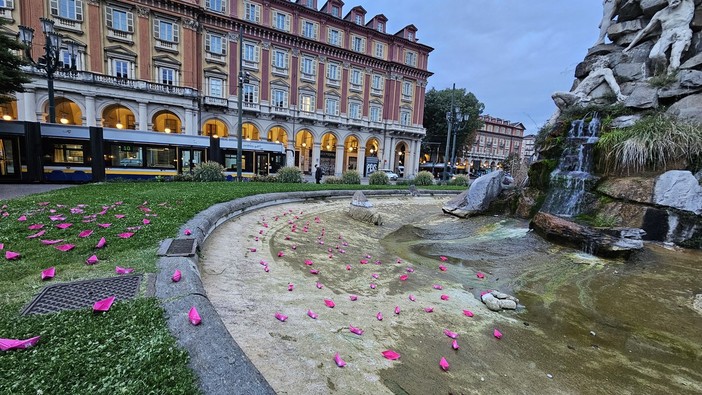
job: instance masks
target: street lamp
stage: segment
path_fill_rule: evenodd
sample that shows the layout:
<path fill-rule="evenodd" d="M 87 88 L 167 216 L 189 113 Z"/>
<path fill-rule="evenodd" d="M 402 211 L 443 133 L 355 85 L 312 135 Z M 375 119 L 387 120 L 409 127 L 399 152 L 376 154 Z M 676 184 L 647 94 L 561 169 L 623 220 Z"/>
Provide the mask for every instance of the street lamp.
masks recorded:
<path fill-rule="evenodd" d="M 243 26 L 240 26 L 239 31 L 238 43 L 239 45 L 239 66 L 238 79 L 238 127 L 237 150 L 237 181 L 243 181 L 242 172 L 242 157 L 243 121 L 243 92 L 244 84 L 249 82 L 249 73 L 243 71 L 243 49 L 244 45 L 243 40 Z"/>
<path fill-rule="evenodd" d="M 449 150 L 451 139 L 452 130 L 454 131 L 453 142 L 453 159 L 451 163 L 455 164 L 456 135 L 458 134 L 458 130 L 463 126 L 464 122 L 468 120 L 468 114 L 462 114 L 460 107 L 456 106 L 454 98 L 455 84 L 453 84 L 451 100 L 450 111 L 446 111 L 446 118 L 448 126 L 448 130 L 444 161 L 444 169 L 442 179 L 445 182 L 448 178 Z"/>
<path fill-rule="evenodd" d="M 56 116 L 54 94 L 54 73 L 63 68 L 74 71 L 75 69 L 75 60 L 78 50 L 78 45 L 74 42 L 66 42 L 67 50 L 71 59 L 72 65 L 64 65 L 60 59 L 60 53 L 63 42 L 63 36 L 54 30 L 54 21 L 47 18 L 40 18 L 43 33 L 45 37 L 44 52 L 44 56 L 39 57 L 36 62 L 32 57 L 31 52 L 32 43 L 34 36 L 34 29 L 26 26 L 19 25 L 19 35 L 20 39 L 25 46 L 25 54 L 27 58 L 36 69 L 43 70 L 47 73 L 47 84 L 49 99 L 49 123 L 56 123 Z"/>

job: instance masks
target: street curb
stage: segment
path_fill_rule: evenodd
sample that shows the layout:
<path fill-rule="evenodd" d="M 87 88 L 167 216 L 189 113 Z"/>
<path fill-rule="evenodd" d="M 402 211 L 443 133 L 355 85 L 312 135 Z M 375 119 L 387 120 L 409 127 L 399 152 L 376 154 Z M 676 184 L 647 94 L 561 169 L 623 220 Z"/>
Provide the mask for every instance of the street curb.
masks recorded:
<path fill-rule="evenodd" d="M 160 257 L 157 262 L 158 273 L 156 278 L 155 293 L 166 313 L 168 327 L 180 345 L 187 350 L 190 356 L 189 367 L 198 375 L 201 392 L 206 395 L 255 394 L 275 394 L 272 388 L 231 336 L 215 309 L 207 297 L 198 268 L 198 253 L 188 256 L 167 256 L 167 250 L 173 240 L 182 239 L 195 239 L 197 251 L 211 233 L 223 223 L 242 214 L 269 206 L 325 199 L 351 198 L 356 190 L 333 190 L 284 193 L 275 193 L 255 195 L 213 205 L 197 214 L 180 228 L 178 238 L 162 240 L 158 253 Z M 363 190 L 366 196 L 388 197 L 395 196 L 412 196 L 408 190 Z M 193 326 L 188 319 L 188 313 L 191 307 L 196 307 L 202 319 L 201 325 Z M 419 196 L 454 195 L 463 191 L 435 191 L 419 190 Z M 172 276 L 176 269 L 182 273 L 181 281 L 173 282 Z M 189 235 L 185 235 L 186 229 L 190 230 Z"/>

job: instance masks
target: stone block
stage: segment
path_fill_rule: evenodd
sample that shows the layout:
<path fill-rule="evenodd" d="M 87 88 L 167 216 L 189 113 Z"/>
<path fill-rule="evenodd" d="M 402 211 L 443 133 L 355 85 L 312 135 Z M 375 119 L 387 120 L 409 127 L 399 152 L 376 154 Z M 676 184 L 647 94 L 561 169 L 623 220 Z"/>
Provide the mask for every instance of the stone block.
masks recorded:
<path fill-rule="evenodd" d="M 694 70 L 681 70 L 679 73 L 679 79 L 681 87 L 692 88 L 697 88 L 702 87 L 702 71 Z"/>
<path fill-rule="evenodd" d="M 666 7 L 667 5 L 667 0 L 640 0 L 640 7 L 645 16 L 651 17 L 658 11 Z"/>
<path fill-rule="evenodd" d="M 644 63 L 619 63 L 613 69 L 616 80 L 626 82 L 643 80 L 646 75 L 646 67 Z"/>
<path fill-rule="evenodd" d="M 698 68 L 702 63 L 702 53 L 698 53 L 698 54 L 688 59 L 682 64 L 680 68 L 681 70 Z"/>
<path fill-rule="evenodd" d="M 646 83 L 641 83 L 636 85 L 635 89 L 633 91 L 624 102 L 624 106 L 630 108 L 645 109 L 658 108 L 658 94 L 657 89 Z"/>
<path fill-rule="evenodd" d="M 693 94 L 695 95 L 690 95 L 680 100 L 671 106 L 667 111 L 668 114 L 673 116 L 680 120 L 695 123 L 702 124 L 702 111 L 699 109 L 702 108 L 702 94 Z"/>
<path fill-rule="evenodd" d="M 610 26 L 607 31 L 608 36 L 612 41 L 616 41 L 620 37 L 624 35 L 635 34 L 639 32 L 645 25 L 644 21 L 641 19 L 632 20 L 623 22 L 615 23 Z"/>
<path fill-rule="evenodd" d="M 629 21 L 633 20 L 642 16 L 642 11 L 640 6 L 638 2 L 634 1 L 626 1 L 621 7 L 618 14 L 617 18 L 618 22 L 622 22 Z"/>

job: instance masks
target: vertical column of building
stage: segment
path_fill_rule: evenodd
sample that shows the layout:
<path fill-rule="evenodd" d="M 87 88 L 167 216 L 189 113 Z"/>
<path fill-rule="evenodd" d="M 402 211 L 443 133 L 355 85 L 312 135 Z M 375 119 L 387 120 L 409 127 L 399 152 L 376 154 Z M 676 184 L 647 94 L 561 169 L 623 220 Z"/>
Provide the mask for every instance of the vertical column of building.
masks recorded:
<path fill-rule="evenodd" d="M 350 114 L 348 114 L 348 85 L 350 66 L 350 62 L 343 62 L 342 75 L 340 90 L 341 90 L 340 114 L 346 114 L 347 117 L 350 117 Z"/>
<path fill-rule="evenodd" d="M 271 62 L 270 53 L 271 41 L 265 41 L 262 43 L 261 60 L 261 83 L 260 90 L 261 104 L 268 103 L 270 108 L 270 98 L 269 100 L 270 92 L 270 76 Z"/>
<path fill-rule="evenodd" d="M 364 79 L 363 84 L 363 112 L 362 114 L 363 118 L 369 120 L 369 114 L 370 96 L 371 88 L 372 68 L 366 66 L 365 71 Z"/>
<path fill-rule="evenodd" d="M 184 18 L 182 24 L 183 28 L 182 41 L 182 58 L 183 64 L 181 72 L 182 78 L 180 85 L 200 90 L 201 84 L 200 82 L 203 68 L 201 52 L 203 47 L 200 32 L 200 23 L 192 18 Z"/>
<path fill-rule="evenodd" d="M 325 77 L 325 66 L 328 59 L 324 56 L 318 56 L 317 84 L 317 109 L 324 113 L 325 109 L 324 105 L 325 99 L 324 95 Z"/>
<path fill-rule="evenodd" d="M 146 102 L 138 102 L 138 120 L 139 124 L 137 125 L 137 129 L 140 130 L 145 131 L 149 130 L 148 113 L 148 108 Z"/>
<path fill-rule="evenodd" d="M 28 89 L 23 93 L 16 93 L 17 98 L 18 120 L 22 121 L 37 122 L 36 113 L 36 95 L 34 89 Z"/>
<path fill-rule="evenodd" d="M 228 33 L 229 45 L 229 62 L 231 73 L 228 79 L 228 96 L 237 96 L 238 94 L 237 88 L 239 83 L 238 78 L 240 70 L 239 67 L 240 63 L 239 54 L 239 47 L 244 43 L 239 41 L 238 27 L 236 27 L 237 31 Z"/>
<path fill-rule="evenodd" d="M 397 101 L 396 90 L 396 85 L 398 85 L 397 78 L 399 77 L 394 73 L 390 73 L 386 75 L 385 82 L 385 97 L 383 109 L 384 118 L 391 124 L 395 123 L 397 119 L 395 115 L 395 111 L 394 108 L 399 106 L 399 102 Z"/>
<path fill-rule="evenodd" d="M 414 97 L 413 120 L 413 125 L 422 125 L 423 123 L 424 106 L 425 96 L 425 92 L 426 82 L 419 80 L 416 84 Z"/>
<path fill-rule="evenodd" d="M 89 70 L 98 73 L 103 73 L 103 66 L 104 68 L 103 57 L 104 53 L 103 48 L 103 39 L 105 35 L 102 31 L 103 27 L 100 2 L 87 1 L 83 4 L 87 4 L 87 8 L 86 16 L 83 23 L 88 25 L 86 30 L 87 34 L 87 51 L 90 56 L 90 61 Z M 87 126 L 91 126 L 89 122 Z"/>
<path fill-rule="evenodd" d="M 366 149 L 364 145 L 360 145 L 358 149 L 357 165 L 357 169 L 361 176 L 364 176 L 365 172 L 365 161 Z"/>
<path fill-rule="evenodd" d="M 135 37 L 138 37 L 137 48 L 138 58 L 137 60 L 139 64 L 138 71 L 138 78 L 143 80 L 150 81 L 151 79 L 152 71 L 149 66 L 151 62 L 151 52 L 154 45 L 153 30 L 150 18 L 150 11 L 147 7 L 137 6 L 137 12 L 138 18 Z M 147 130 L 144 125 L 139 130 Z"/>
<path fill-rule="evenodd" d="M 297 115 L 298 106 L 297 108 L 298 100 L 298 82 L 299 62 L 300 50 L 297 48 L 293 48 L 291 52 L 291 59 L 290 63 L 291 79 L 290 104 L 290 108 L 293 112 L 293 116 Z"/>
<path fill-rule="evenodd" d="M 335 158 L 335 176 L 340 177 L 344 170 L 343 163 L 344 161 L 345 151 L 343 142 L 338 140 L 335 149 L 336 149 Z"/>
<path fill-rule="evenodd" d="M 86 121 L 86 126 L 97 126 L 95 96 L 91 95 L 85 94 L 85 101 L 86 115 L 85 113 Z"/>

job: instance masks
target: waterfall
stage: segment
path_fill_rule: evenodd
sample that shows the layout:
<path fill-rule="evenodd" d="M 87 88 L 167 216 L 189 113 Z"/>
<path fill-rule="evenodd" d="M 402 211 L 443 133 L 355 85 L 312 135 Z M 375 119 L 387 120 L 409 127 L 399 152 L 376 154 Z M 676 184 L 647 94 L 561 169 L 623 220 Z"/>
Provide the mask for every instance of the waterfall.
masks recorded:
<path fill-rule="evenodd" d="M 566 137 L 565 148 L 562 154 L 557 167 L 550 175 L 550 191 L 541 210 L 556 215 L 564 217 L 572 217 L 578 215 L 591 201 L 594 197 L 589 192 L 589 187 L 598 179 L 589 173 L 592 169 L 593 149 L 599 138 L 600 121 L 596 112 L 588 124 L 584 119 L 573 121 Z"/>

